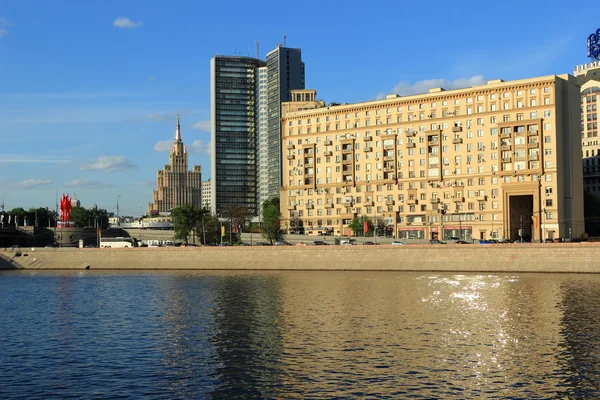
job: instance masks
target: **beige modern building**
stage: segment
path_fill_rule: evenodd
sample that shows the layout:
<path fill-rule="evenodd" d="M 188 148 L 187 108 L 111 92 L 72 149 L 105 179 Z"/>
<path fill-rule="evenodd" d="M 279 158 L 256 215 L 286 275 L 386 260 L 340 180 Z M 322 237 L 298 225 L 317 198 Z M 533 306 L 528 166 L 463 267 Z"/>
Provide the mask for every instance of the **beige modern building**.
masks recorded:
<path fill-rule="evenodd" d="M 177 121 L 175 139 L 169 155 L 169 164 L 164 166 L 164 170 L 159 170 L 157 176 L 157 190 L 153 190 L 153 202 L 148 204 L 148 214 L 152 215 L 168 213 L 174 208 L 186 205 L 191 205 L 197 208 L 201 208 L 201 192 L 202 188 L 201 173 L 201 167 L 196 165 L 190 172 L 188 169 L 188 155 L 187 150 L 182 141 L 180 129 L 179 115 Z"/>
<path fill-rule="evenodd" d="M 583 172 L 584 190 L 590 192 L 600 199 L 600 140 L 598 126 L 598 107 L 600 104 L 600 61 L 596 61 L 592 63 L 576 66 L 573 73 L 578 77 L 581 83 L 581 122 L 582 138 Z"/>
<path fill-rule="evenodd" d="M 309 90 L 293 91 L 293 101 L 282 105 L 284 180 L 281 192 L 282 228 L 290 232 L 302 226 L 307 234 L 332 230 L 337 235 L 350 235 L 349 225 L 356 215 L 383 221 L 386 231 L 399 238 L 518 239 L 522 236 L 537 241 L 547 238 L 580 237 L 584 232 L 580 123 L 580 87 L 577 79 L 569 75 L 552 75 L 543 77 L 507 82 L 496 80 L 481 86 L 455 90 L 433 89 L 425 94 L 407 96 L 389 95 L 386 99 L 360 103 L 327 106 L 315 100 L 316 92 Z"/>
<path fill-rule="evenodd" d="M 212 189 L 212 184 L 210 178 L 207 182 L 202 182 L 202 201 L 201 199 L 202 208 L 211 209 Z"/>

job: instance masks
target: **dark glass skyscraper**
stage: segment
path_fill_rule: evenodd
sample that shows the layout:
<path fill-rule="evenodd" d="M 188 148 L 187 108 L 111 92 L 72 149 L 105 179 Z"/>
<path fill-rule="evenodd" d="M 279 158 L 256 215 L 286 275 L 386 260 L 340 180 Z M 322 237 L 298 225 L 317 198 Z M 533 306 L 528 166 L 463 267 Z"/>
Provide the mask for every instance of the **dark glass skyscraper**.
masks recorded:
<path fill-rule="evenodd" d="M 301 50 L 296 48 L 289 48 L 280 46 L 267 54 L 266 58 L 267 68 L 267 131 L 258 131 L 259 165 L 258 179 L 259 195 L 258 203 L 262 204 L 265 200 L 278 196 L 282 181 L 281 173 L 282 169 L 281 160 L 282 151 L 281 136 L 281 103 L 291 101 L 291 90 L 305 89 L 305 75 L 304 64 L 301 59 Z"/>
<path fill-rule="evenodd" d="M 256 162 L 257 146 L 256 142 L 257 116 L 257 68 L 265 66 L 265 62 L 254 58 L 235 56 L 215 56 L 211 61 L 211 144 L 212 148 L 211 173 L 213 185 L 212 198 L 212 211 L 216 214 L 220 213 L 229 205 L 242 206 L 248 209 L 251 215 L 257 215 L 257 173 Z"/>
<path fill-rule="evenodd" d="M 213 186 L 212 197 L 212 212 L 218 214 L 230 205 L 247 207 L 250 215 L 258 215 L 262 202 L 273 197 L 278 197 L 281 184 L 281 102 L 290 100 L 290 90 L 305 89 L 305 74 L 300 49 L 279 46 L 267 54 L 267 62 L 255 58 L 235 56 L 215 56 L 211 61 L 211 124 L 212 146 L 211 173 Z"/>

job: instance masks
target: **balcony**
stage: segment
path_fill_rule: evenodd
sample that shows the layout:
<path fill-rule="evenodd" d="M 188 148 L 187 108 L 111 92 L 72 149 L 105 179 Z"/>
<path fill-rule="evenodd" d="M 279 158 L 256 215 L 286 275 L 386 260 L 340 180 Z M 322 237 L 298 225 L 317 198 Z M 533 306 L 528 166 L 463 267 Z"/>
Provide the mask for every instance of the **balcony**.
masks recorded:
<path fill-rule="evenodd" d="M 429 168 L 438 168 L 439 166 L 439 164 L 437 163 L 430 163 L 429 166 Z"/>
<path fill-rule="evenodd" d="M 512 161 L 512 157 L 502 157 L 501 161 L 505 163 L 513 162 Z"/>
<path fill-rule="evenodd" d="M 452 143 L 455 144 L 461 144 L 463 143 L 463 139 L 461 138 L 454 138 L 453 140 L 452 138 Z"/>
<path fill-rule="evenodd" d="M 351 147 L 346 147 L 342 149 L 342 153 L 344 154 L 348 154 L 353 152 L 353 148 Z"/>
<path fill-rule="evenodd" d="M 453 202 L 456 203 L 463 203 L 464 201 L 464 197 L 460 196 L 454 196 L 453 198 Z"/>
<path fill-rule="evenodd" d="M 406 202 L 408 205 L 418 205 L 418 200 L 414 198 L 410 199 L 407 199 Z"/>
<path fill-rule="evenodd" d="M 539 134 L 539 132 L 536 128 L 536 130 L 530 130 L 532 129 L 528 130 L 528 135 L 531 136 L 535 136 Z"/>
<path fill-rule="evenodd" d="M 453 126 L 452 131 L 452 132 L 456 133 L 464 131 L 463 130 L 462 126 Z"/>
<path fill-rule="evenodd" d="M 365 152 L 372 152 L 373 148 L 369 146 L 368 147 L 364 147 L 363 150 Z"/>
<path fill-rule="evenodd" d="M 294 144 L 290 144 L 288 145 L 287 146 L 287 150 L 291 150 L 295 149 L 295 145 Z"/>
<path fill-rule="evenodd" d="M 325 146 L 330 146 L 332 145 L 332 141 L 330 140 L 325 140 L 324 143 Z"/>
<path fill-rule="evenodd" d="M 363 139 L 364 142 L 368 142 L 373 140 L 373 137 L 371 136 L 364 136 Z"/>
<path fill-rule="evenodd" d="M 384 150 L 392 150 L 394 149 L 394 145 L 385 145 L 384 148 Z"/>
<path fill-rule="evenodd" d="M 510 151 L 512 150 L 512 146 L 510 145 L 502 145 L 501 148 L 502 151 Z"/>
<path fill-rule="evenodd" d="M 333 152 L 331 151 L 326 151 L 322 154 L 324 154 L 324 156 L 332 156 L 333 154 Z"/>
<path fill-rule="evenodd" d="M 527 161 L 527 157 L 525 156 L 516 156 L 515 159 L 515 161 Z"/>
<path fill-rule="evenodd" d="M 293 160 L 295 159 L 295 155 L 288 155 L 287 158 L 289 160 Z"/>
<path fill-rule="evenodd" d="M 481 195 L 476 197 L 477 201 L 487 201 L 488 198 L 487 195 Z"/>
<path fill-rule="evenodd" d="M 312 178 L 314 177 L 314 173 L 312 172 L 305 172 L 305 178 Z"/>
<path fill-rule="evenodd" d="M 342 160 L 342 164 L 351 164 L 353 163 L 353 159 L 351 158 L 345 158 Z"/>
<path fill-rule="evenodd" d="M 433 204 L 439 204 L 441 201 L 441 199 L 439 198 L 430 198 L 430 203 Z"/>
<path fill-rule="evenodd" d="M 287 209 L 291 211 L 294 210 L 296 210 L 296 205 L 288 205 Z"/>
<path fill-rule="evenodd" d="M 530 142 L 527 144 L 527 148 L 531 149 L 535 148 L 539 148 L 539 143 L 537 142 Z"/>
<path fill-rule="evenodd" d="M 314 184 L 314 180 L 312 179 L 304 179 L 304 185 L 312 185 Z"/>
<path fill-rule="evenodd" d="M 307 203 L 305 207 L 307 208 L 305 209 L 314 209 L 314 204 L 311 203 Z"/>
<path fill-rule="evenodd" d="M 385 166 L 384 164 L 383 170 L 386 172 L 391 172 L 396 170 L 396 169 L 394 164 L 386 164 Z"/>
<path fill-rule="evenodd" d="M 393 161 L 395 157 L 394 155 L 385 155 L 383 158 L 384 161 Z"/>
<path fill-rule="evenodd" d="M 374 206 L 374 202 L 372 201 L 367 201 L 362 204 L 366 207 L 372 207 Z"/>
<path fill-rule="evenodd" d="M 417 132 L 414 130 L 407 130 L 406 133 L 406 137 L 415 137 Z"/>
<path fill-rule="evenodd" d="M 539 156 L 536 154 L 532 154 L 534 155 L 529 155 L 529 161 L 539 161 Z"/>
<path fill-rule="evenodd" d="M 334 208 L 334 204 L 332 203 L 326 203 L 325 206 L 325 208 Z"/>
<path fill-rule="evenodd" d="M 387 199 L 389 200 L 386 200 L 385 205 L 388 206 L 392 206 L 396 203 L 395 202 L 394 200 Z"/>
<path fill-rule="evenodd" d="M 407 148 L 414 148 L 416 147 L 416 143 L 412 142 L 407 142 L 406 145 Z"/>
<path fill-rule="evenodd" d="M 505 132 L 501 133 L 500 137 L 504 139 L 512 138 L 511 137 L 511 133 L 509 132 Z"/>

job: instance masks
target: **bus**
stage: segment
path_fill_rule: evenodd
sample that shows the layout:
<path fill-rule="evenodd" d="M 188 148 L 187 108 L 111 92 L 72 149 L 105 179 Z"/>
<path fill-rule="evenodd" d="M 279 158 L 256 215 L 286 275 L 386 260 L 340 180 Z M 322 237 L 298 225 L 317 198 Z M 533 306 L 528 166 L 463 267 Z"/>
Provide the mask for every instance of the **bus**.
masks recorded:
<path fill-rule="evenodd" d="M 135 238 L 129 237 L 101 237 L 100 242 L 100 248 L 124 248 L 137 247 L 137 242 Z"/>

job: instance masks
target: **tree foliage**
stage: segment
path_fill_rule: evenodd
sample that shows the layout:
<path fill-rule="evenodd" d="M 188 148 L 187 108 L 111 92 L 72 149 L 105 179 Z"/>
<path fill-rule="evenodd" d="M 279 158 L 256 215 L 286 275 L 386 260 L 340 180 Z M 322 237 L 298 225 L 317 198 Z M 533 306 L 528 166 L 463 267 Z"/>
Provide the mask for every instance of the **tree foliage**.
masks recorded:
<path fill-rule="evenodd" d="M 263 203 L 262 208 L 263 231 L 262 234 L 265 239 L 269 240 L 271 244 L 279 238 L 280 234 L 280 221 L 281 215 L 279 206 L 280 206 L 279 198 L 272 198 L 274 199 L 267 200 Z"/>
<path fill-rule="evenodd" d="M 104 209 L 100 209 L 95 207 L 87 209 L 82 207 L 72 207 L 71 212 L 71 220 L 74 226 L 82 228 L 85 227 L 99 227 L 102 229 L 106 229 L 108 226 L 108 212 Z"/>
<path fill-rule="evenodd" d="M 360 216 L 356 216 L 349 225 L 349 227 L 352 231 L 354 236 L 363 236 L 364 232 L 364 224 L 366 220 L 368 228 L 367 236 L 371 235 L 372 237 L 374 230 L 374 226 L 373 221 L 370 220 L 368 216 L 364 215 Z"/>
<path fill-rule="evenodd" d="M 192 235 L 194 243 L 196 239 L 198 231 L 198 223 L 208 211 L 207 209 L 200 209 L 196 208 L 191 205 L 183 205 L 185 206 L 174 208 L 171 214 L 173 220 L 174 232 L 174 236 L 176 239 L 183 240 L 187 245 L 189 236 Z"/>

